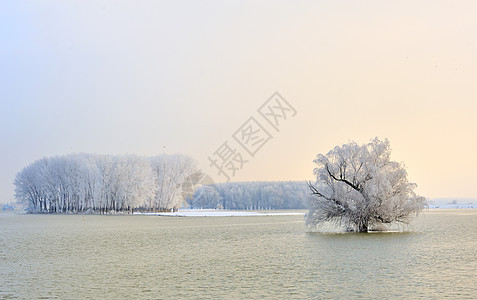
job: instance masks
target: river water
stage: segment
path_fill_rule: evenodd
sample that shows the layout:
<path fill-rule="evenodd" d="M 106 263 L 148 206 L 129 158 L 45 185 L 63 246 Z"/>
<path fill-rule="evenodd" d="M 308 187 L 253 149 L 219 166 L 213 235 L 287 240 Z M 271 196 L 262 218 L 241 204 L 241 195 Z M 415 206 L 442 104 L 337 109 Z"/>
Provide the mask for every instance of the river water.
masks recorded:
<path fill-rule="evenodd" d="M 248 299 L 375 298 L 449 298 L 454 299 L 477 298 L 477 210 L 430 210 L 419 217 L 409 232 L 356 234 L 352 233 L 308 233 L 302 216 L 232 217 L 188 217 L 0 214 L 0 299 Z"/>

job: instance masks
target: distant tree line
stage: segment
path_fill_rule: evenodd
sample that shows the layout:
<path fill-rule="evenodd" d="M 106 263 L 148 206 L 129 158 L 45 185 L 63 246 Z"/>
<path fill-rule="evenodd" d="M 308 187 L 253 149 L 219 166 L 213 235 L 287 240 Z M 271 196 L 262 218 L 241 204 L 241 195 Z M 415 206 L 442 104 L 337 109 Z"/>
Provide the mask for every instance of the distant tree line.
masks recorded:
<path fill-rule="evenodd" d="M 277 182 L 236 182 L 213 184 L 212 179 L 198 170 L 193 159 L 184 155 L 161 155 L 153 157 L 145 157 L 134 155 L 122 155 L 72 154 L 68 155 L 42 158 L 32 163 L 19 172 L 15 178 L 15 197 L 29 212 L 40 213 L 82 213 L 86 212 L 97 213 L 123 212 L 136 210 L 153 212 L 168 211 L 182 207 L 185 200 L 190 208 L 211 208 L 260 210 L 265 209 L 285 209 L 306 208 L 305 200 L 310 193 L 306 183 L 289 181 Z"/>
<path fill-rule="evenodd" d="M 15 198 L 31 212 L 71 213 L 92 212 L 101 213 L 127 211 L 134 209 L 138 209 L 150 211 L 161 211 L 170 210 L 181 206 L 185 197 L 192 192 L 191 178 L 200 177 L 200 173 L 196 168 L 196 163 L 190 157 L 183 155 L 161 155 L 154 157 L 143 157 L 135 155 L 114 156 L 110 155 L 84 154 L 69 155 L 44 158 L 36 161 L 26 167 L 17 174 L 14 181 L 15 187 Z"/>
<path fill-rule="evenodd" d="M 302 209 L 307 207 L 306 201 L 310 194 L 308 186 L 305 181 L 278 181 L 268 182 L 264 181 L 262 182 L 238 182 L 220 183 L 213 185 L 204 185 L 197 188 L 192 197 L 188 197 L 187 201 L 190 207 L 195 208 L 214 208 L 252 210 L 281 209 Z"/>

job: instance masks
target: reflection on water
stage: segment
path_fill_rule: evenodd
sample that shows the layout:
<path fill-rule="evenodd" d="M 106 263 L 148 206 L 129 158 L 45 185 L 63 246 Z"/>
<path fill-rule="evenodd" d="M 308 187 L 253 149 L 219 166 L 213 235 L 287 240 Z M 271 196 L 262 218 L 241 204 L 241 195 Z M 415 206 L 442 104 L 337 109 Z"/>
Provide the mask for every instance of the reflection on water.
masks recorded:
<path fill-rule="evenodd" d="M 476 248 L 477 211 L 473 210 L 427 211 L 418 220 L 409 233 L 339 234 L 306 233 L 303 216 L 243 217 L 218 217 L 180 218 L 141 216 L 97 216 L 23 215 L 0 214 L 0 298 L 58 298 L 62 299 L 95 298 L 123 299 L 136 298 L 156 299 L 185 298 L 348 298 L 444 297 L 457 298 L 477 298 L 475 280 L 477 267 Z"/>

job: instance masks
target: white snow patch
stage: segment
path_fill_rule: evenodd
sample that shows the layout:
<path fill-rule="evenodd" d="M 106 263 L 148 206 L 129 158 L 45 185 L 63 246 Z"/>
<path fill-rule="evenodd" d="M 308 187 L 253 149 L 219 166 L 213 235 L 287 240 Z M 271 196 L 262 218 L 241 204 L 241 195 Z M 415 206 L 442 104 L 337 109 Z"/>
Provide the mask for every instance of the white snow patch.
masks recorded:
<path fill-rule="evenodd" d="M 296 215 L 298 216 L 306 214 L 303 212 L 291 212 L 287 211 L 283 212 L 267 212 L 231 210 L 205 210 L 196 209 L 192 210 L 180 210 L 177 212 L 151 213 L 135 213 L 133 214 L 150 215 L 164 216 L 183 217 L 228 217 L 235 216 L 239 217 L 260 216 L 292 216 Z"/>
<path fill-rule="evenodd" d="M 471 203 L 467 204 L 429 204 L 429 208 L 432 209 L 473 209 L 477 208 L 477 204 Z"/>

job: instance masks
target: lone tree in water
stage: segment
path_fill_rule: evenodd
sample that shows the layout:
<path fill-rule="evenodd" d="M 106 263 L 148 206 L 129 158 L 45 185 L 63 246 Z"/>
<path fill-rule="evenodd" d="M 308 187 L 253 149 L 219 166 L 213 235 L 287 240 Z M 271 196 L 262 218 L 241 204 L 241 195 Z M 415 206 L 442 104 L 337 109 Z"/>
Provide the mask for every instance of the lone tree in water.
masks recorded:
<path fill-rule="evenodd" d="M 346 227 L 348 231 L 367 232 L 369 228 L 377 227 L 381 224 L 400 223 L 408 223 L 413 214 L 417 215 L 427 204 L 425 198 L 416 195 L 413 190 L 418 186 L 407 181 L 407 173 L 403 164 L 390 160 L 391 146 L 386 138 L 383 142 L 376 137 L 368 143 L 360 146 L 353 142 L 336 147 L 325 155 L 319 154 L 314 161 L 319 166 L 313 170 L 316 177 L 316 184 L 308 183 L 312 193 L 309 203 L 309 211 L 306 216 L 307 226 L 315 226 L 328 221 Z"/>

